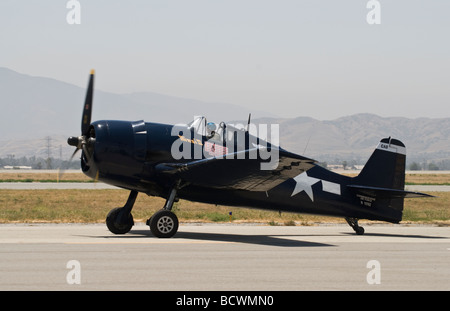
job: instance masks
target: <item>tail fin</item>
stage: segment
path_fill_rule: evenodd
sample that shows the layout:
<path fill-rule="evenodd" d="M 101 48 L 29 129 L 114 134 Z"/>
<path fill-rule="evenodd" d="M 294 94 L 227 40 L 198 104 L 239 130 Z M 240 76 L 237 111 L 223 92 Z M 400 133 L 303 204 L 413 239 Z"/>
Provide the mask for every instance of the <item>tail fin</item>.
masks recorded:
<path fill-rule="evenodd" d="M 406 150 L 405 145 L 400 141 L 389 137 L 382 139 L 364 167 L 359 175 L 355 178 L 356 184 L 360 185 L 392 189 L 403 190 L 405 185 L 405 172 Z"/>
<path fill-rule="evenodd" d="M 372 207 L 373 219 L 383 220 L 397 223 L 401 221 L 404 202 L 404 198 L 430 196 L 422 193 L 404 191 L 405 181 L 405 172 L 406 150 L 405 145 L 400 141 L 389 137 L 382 139 L 364 167 L 358 176 L 353 179 L 353 184 L 348 186 L 361 200 L 361 205 L 363 203 Z"/>

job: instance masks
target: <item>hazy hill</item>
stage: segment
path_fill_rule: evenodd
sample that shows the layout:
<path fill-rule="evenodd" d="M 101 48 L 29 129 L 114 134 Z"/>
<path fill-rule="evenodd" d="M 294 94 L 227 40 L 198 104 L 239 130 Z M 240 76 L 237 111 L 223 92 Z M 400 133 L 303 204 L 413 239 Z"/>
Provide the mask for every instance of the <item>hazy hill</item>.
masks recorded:
<path fill-rule="evenodd" d="M 286 149 L 323 161 L 333 162 L 334 158 L 359 160 L 359 163 L 364 164 L 380 140 L 382 138 L 391 136 L 404 142 L 407 148 L 407 160 L 412 161 L 421 161 L 432 160 L 437 161 L 450 159 L 450 118 L 435 119 L 425 118 L 412 119 L 396 117 L 386 118 L 371 114 L 358 114 L 327 121 L 321 121 L 305 117 L 286 119 L 263 118 L 257 121 L 263 123 L 280 123 L 280 140 Z"/>
<path fill-rule="evenodd" d="M 403 141 L 407 147 L 408 161 L 450 160 L 450 118 L 434 119 L 425 118 L 413 119 L 396 117 L 386 118 L 370 114 L 359 114 L 326 121 L 321 121 L 307 117 L 287 118 L 277 118 L 265 112 L 251 111 L 231 104 L 219 103 L 208 103 L 192 99 L 181 98 L 153 93 L 116 94 L 104 92 L 96 89 L 94 96 L 94 106 L 93 119 L 111 119 L 140 120 L 165 123 L 187 123 L 196 115 L 204 115 L 214 121 L 246 120 L 248 113 L 252 113 L 252 121 L 256 123 L 276 123 L 280 125 L 280 138 L 281 146 L 288 150 L 308 156 L 320 161 L 335 162 L 335 160 L 355 160 L 363 165 L 381 138 L 391 136 Z M 66 144 L 66 137 L 79 134 L 82 105 L 84 101 L 85 89 L 63 82 L 52 79 L 26 75 L 4 68 L 0 68 L 0 104 L 2 113 L 0 115 L 0 158 L 12 153 L 17 157 L 25 156 L 47 156 L 47 142 L 44 137 L 50 136 L 51 155 L 59 158 L 61 148 L 63 158 L 69 158 L 73 148 Z"/>
<path fill-rule="evenodd" d="M 12 153 L 17 156 L 30 155 L 46 156 L 47 152 L 47 142 L 44 137 L 51 136 L 52 156 L 60 156 L 59 146 L 62 146 L 63 157 L 69 157 L 72 149 L 65 143 L 68 136 L 79 135 L 81 123 L 81 117 L 86 89 L 71 84 L 48 78 L 30 76 L 5 68 L 0 68 L 0 158 Z M 227 121 L 239 118 L 245 119 L 250 112 L 248 109 L 225 103 L 214 103 L 153 93 L 114 94 L 95 89 L 94 98 L 93 120 L 106 119 L 133 120 L 143 120 L 151 122 L 170 123 L 188 123 L 197 115 L 204 115 L 213 120 Z M 250 111 L 254 117 L 272 115 L 266 112 Z M 88 75 L 86 75 L 86 87 L 88 82 Z"/>
<path fill-rule="evenodd" d="M 0 132 L 3 138 L 32 138 L 55 134 L 76 135 L 80 129 L 81 115 L 86 89 L 50 78 L 37 77 L 21 74 L 6 68 L 0 68 L 0 105 L 2 113 L 0 115 Z M 182 98 L 153 93 L 114 94 L 95 89 L 93 119 L 110 119 L 141 120 L 165 123 L 189 123 L 195 115 L 206 115 L 213 119 L 229 120 L 248 117 L 249 110 L 231 104 L 221 103 L 209 103 L 192 99 Z M 251 111 L 255 117 L 271 115 L 267 112 Z M 88 80 L 88 75 L 86 75 L 86 87 Z"/>

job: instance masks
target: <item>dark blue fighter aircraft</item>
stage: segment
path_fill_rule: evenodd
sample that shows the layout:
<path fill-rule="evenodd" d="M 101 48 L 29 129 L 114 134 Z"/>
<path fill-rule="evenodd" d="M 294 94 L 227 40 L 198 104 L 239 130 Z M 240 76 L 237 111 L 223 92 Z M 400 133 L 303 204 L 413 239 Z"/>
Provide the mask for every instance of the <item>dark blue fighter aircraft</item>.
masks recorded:
<path fill-rule="evenodd" d="M 222 122 L 217 126 L 207 122 L 203 116 L 186 125 L 170 125 L 154 123 L 111 120 L 91 122 L 94 76 L 95 71 L 91 71 L 82 117 L 81 136 L 68 138 L 68 144 L 77 148 L 71 158 L 81 149 L 81 169 L 87 176 L 118 187 L 130 190 L 129 198 L 123 207 L 112 209 L 106 217 L 107 229 L 116 234 L 126 234 L 134 224 L 131 212 L 138 193 L 165 198 L 166 204 L 146 222 L 154 236 L 165 238 L 171 237 L 178 231 L 178 218 L 171 210 L 174 202 L 179 199 L 223 205 L 300 213 L 307 213 L 343 217 L 358 235 L 364 234 L 364 229 L 357 224 L 359 219 L 379 220 L 394 223 L 401 222 L 404 198 L 423 197 L 430 195 L 404 190 L 406 149 L 401 141 L 390 138 L 383 138 L 358 176 L 352 178 L 332 172 L 316 164 L 314 160 L 289 152 L 251 134 L 248 128 L 240 129 Z"/>

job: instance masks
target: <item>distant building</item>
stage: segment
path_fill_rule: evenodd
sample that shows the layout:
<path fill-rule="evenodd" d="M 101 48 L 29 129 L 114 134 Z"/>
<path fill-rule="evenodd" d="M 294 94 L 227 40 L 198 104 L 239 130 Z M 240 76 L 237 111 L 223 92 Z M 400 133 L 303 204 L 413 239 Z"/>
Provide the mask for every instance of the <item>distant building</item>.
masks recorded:
<path fill-rule="evenodd" d="M 30 170 L 33 168 L 30 166 L 3 166 L 3 169 L 10 170 Z"/>
<path fill-rule="evenodd" d="M 343 170 L 344 168 L 344 166 L 340 164 L 328 164 L 327 168 L 331 170 Z"/>

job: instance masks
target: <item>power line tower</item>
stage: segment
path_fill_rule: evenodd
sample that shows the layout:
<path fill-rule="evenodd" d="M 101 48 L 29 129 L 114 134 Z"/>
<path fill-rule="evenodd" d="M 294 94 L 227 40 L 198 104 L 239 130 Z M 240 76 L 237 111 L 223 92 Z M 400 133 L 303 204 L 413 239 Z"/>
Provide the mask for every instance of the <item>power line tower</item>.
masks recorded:
<path fill-rule="evenodd" d="M 51 138 L 52 137 L 48 136 L 44 139 L 46 139 L 47 145 L 47 157 L 46 161 L 47 169 L 52 169 L 51 158 L 51 147 L 52 149 L 51 142 Z"/>

